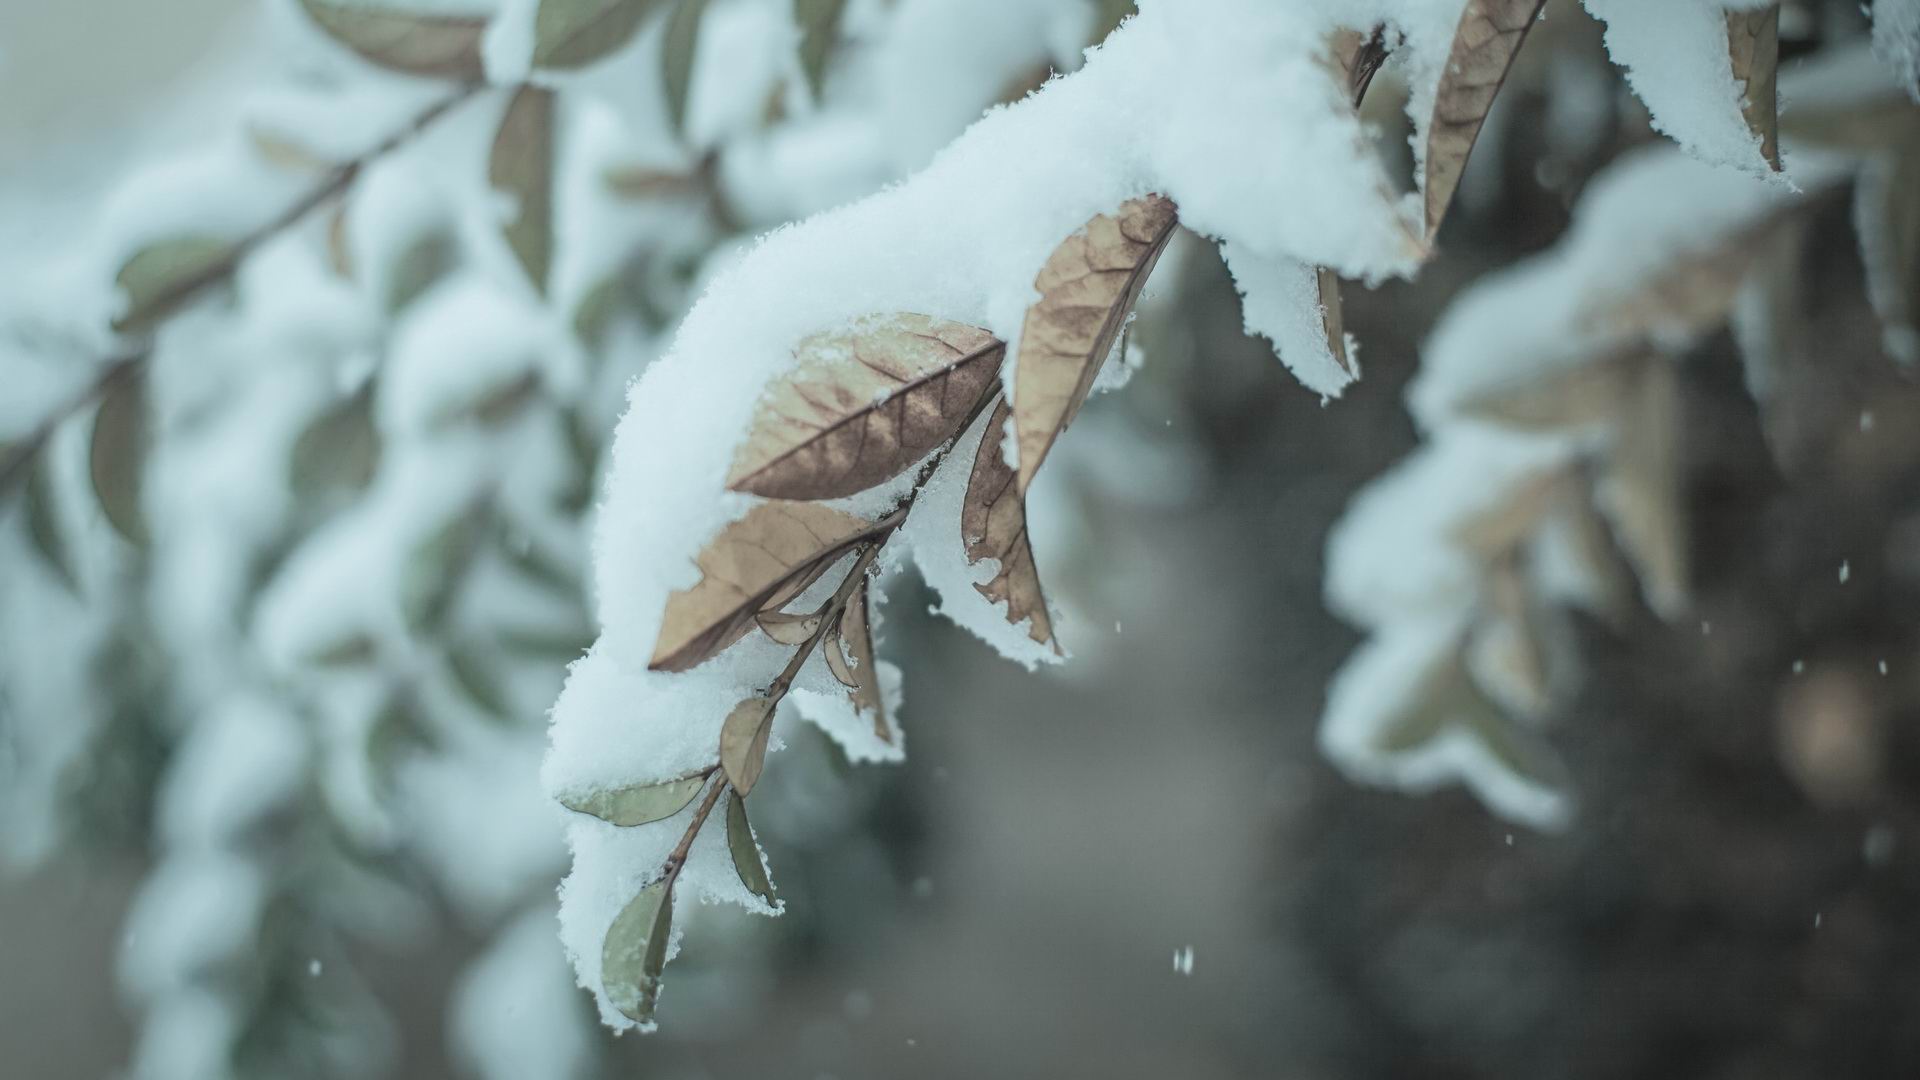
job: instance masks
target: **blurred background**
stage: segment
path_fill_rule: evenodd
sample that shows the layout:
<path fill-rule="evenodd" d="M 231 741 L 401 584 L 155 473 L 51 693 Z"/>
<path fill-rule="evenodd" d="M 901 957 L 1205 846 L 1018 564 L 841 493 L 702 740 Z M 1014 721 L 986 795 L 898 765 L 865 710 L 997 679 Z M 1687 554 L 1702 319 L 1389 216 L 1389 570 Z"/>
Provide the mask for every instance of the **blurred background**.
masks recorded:
<path fill-rule="evenodd" d="M 1362 640 L 1323 601 L 1327 534 L 1354 495 L 1421 440 L 1401 399 L 1437 316 L 1488 271 L 1551 248 L 1585 186 L 1622 153 L 1657 140 L 1608 62 L 1597 26 L 1574 3 L 1550 2 L 1476 152 L 1440 253 L 1415 282 L 1345 289 L 1365 377 L 1334 404 L 1300 389 L 1266 344 L 1242 333 L 1238 297 L 1211 244 L 1177 244 L 1157 274 L 1133 338 L 1147 362 L 1124 393 L 1096 400 L 1056 464 L 1054 511 L 1034 524 L 1074 663 L 1031 676 L 926 612 L 932 599 L 916 581 L 891 588 L 883 650 L 908 673 L 903 767 L 846 766 L 823 738 L 768 773 L 762 836 L 788 913 L 777 921 L 703 911 L 670 975 L 661 1032 L 612 1040 L 595 1023 L 552 934 L 551 890 L 566 868 L 559 827 L 534 796 L 545 704 L 566 657 L 514 653 L 495 719 L 447 703 L 436 678 L 475 637 L 486 637 L 484 604 L 456 601 L 444 649 L 294 675 L 276 661 L 251 660 L 267 614 L 186 662 L 170 652 L 167 522 L 139 554 L 83 506 L 85 431 L 50 440 L 69 590 L 50 586 L 45 528 L 10 489 L 0 512 L 6 866 L 0 875 L 0 1062 L 15 1077 L 973 1077 L 1060 1075 L 1301 1078 L 1910 1077 L 1920 1075 L 1920 398 L 1875 317 L 1847 190 L 1814 199 L 1794 258 L 1799 348 L 1781 356 L 1764 409 L 1748 391 L 1740 346 L 1724 328 L 1689 347 L 1679 367 L 1679 490 L 1688 509 L 1692 610 L 1664 621 L 1640 605 L 1622 624 L 1560 611 L 1544 734 L 1563 763 L 1577 812 L 1566 829 L 1542 832 L 1501 820 L 1458 787 L 1418 797 L 1367 787 L 1340 775 L 1317 746 L 1329 681 Z M 658 348 L 706 258 L 791 214 L 853 196 L 917 165 L 982 107 L 1020 95 L 1117 17 L 1112 4 L 851 4 L 843 83 L 824 102 L 879 94 L 886 65 L 860 50 L 952 33 L 957 19 L 996 26 L 884 153 L 841 129 L 779 142 L 714 120 L 697 182 L 717 186 L 712 202 L 671 194 L 650 236 L 672 272 L 621 262 L 625 299 L 597 370 L 551 400 L 587 441 L 605 440 L 620 386 Z M 190 146 L 206 125 L 194 111 L 273 68 L 260 6 L 243 0 L 0 5 L 0 236 L 49 251 L 150 155 Z M 1853 2 L 1784 4 L 1781 70 L 1867 31 Z M 284 711 L 298 749 L 204 748 L 233 706 L 207 687 L 247 681 L 262 713 Z M 234 353 L 222 379 L 261 379 L 271 338 L 223 339 L 231 309 L 161 344 Z M 376 828 L 341 794 L 342 754 L 394 754 Z M 1404 91 L 1382 74 L 1367 111 L 1385 153 L 1405 157 Z M 93 370 L 0 409 L 1 443 L 50 414 Z M 158 453 L 145 500 L 194 489 L 204 462 Z M 278 794 L 212 794 L 224 770 L 286 774 Z M 579 504 L 547 536 L 578 593 Z M 283 551 L 324 526 L 294 510 L 260 533 Z M 216 815 L 252 807 L 245 829 L 196 828 L 197 797 Z M 396 700 L 414 709 L 411 733 L 380 741 Z M 328 413 L 325 394 L 292 411 L 298 432 Z M 181 406 L 163 428 L 190 439 L 196 410 Z M 357 491 L 328 492 L 325 515 L 352 513 Z M 341 702 L 379 699 L 359 728 Z M 0 368 L 31 366 L 15 334 Z"/>

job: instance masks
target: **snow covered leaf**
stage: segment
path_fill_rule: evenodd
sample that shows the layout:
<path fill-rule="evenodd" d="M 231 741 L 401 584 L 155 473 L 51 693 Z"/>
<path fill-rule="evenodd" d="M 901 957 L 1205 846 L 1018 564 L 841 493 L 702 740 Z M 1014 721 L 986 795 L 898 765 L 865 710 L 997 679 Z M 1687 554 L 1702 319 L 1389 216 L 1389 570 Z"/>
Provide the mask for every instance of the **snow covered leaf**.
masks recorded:
<path fill-rule="evenodd" d="M 479 549 L 486 512 L 484 506 L 477 505 L 463 513 L 456 515 L 431 534 L 410 553 L 401 569 L 400 590 L 401 610 L 408 626 L 417 631 L 437 625 L 445 616 L 459 591 L 459 584 Z"/>
<path fill-rule="evenodd" d="M 603 987 L 608 1001 L 625 1016 L 642 1023 L 651 1022 L 666 958 L 672 923 L 671 880 L 660 880 L 645 887 L 630 901 L 613 921 L 604 940 L 602 959 Z"/>
<path fill-rule="evenodd" d="M 1545 0 L 1470 0 L 1463 11 L 1436 94 L 1424 162 L 1425 236 L 1431 243 L 1457 190 L 1475 141 L 1519 49 Z"/>
<path fill-rule="evenodd" d="M 1011 408 L 1001 399 L 987 421 L 969 481 L 961 516 L 961 532 L 969 564 L 992 558 L 998 562 L 998 571 L 992 580 L 974 586 L 989 601 L 1006 603 L 1007 620 L 1014 625 L 1027 623 L 1029 636 L 1037 643 L 1052 646 L 1058 654 L 1050 616 L 1028 537 L 1024 496 L 1015 484 L 1015 474 L 1001 450 Z"/>
<path fill-rule="evenodd" d="M 796 647 L 803 645 L 812 639 L 818 631 L 823 617 L 818 613 L 798 614 L 775 611 L 764 611 L 755 616 L 757 625 L 769 638 L 779 644 Z"/>
<path fill-rule="evenodd" d="M 90 446 L 89 474 L 100 505 L 112 527 L 136 547 L 146 546 L 148 534 L 142 503 L 145 460 L 149 444 L 147 387 L 144 372 L 130 369 L 111 378 L 95 417 Z"/>
<path fill-rule="evenodd" d="M 620 827 L 635 827 L 672 817 L 688 806 L 706 785 L 710 772 L 703 771 L 667 781 L 635 785 L 616 789 L 595 791 L 582 795 L 562 795 L 558 800 L 568 809 L 593 816 Z"/>
<path fill-rule="evenodd" d="M 50 467 L 51 456 L 44 453 L 28 468 L 23 495 L 24 511 L 30 544 L 69 590 L 79 594 L 79 578 L 67 540 L 61 527 L 57 493 Z"/>
<path fill-rule="evenodd" d="M 229 267 L 236 253 L 232 241 L 212 236 L 184 236 L 157 242 L 139 250 L 118 270 L 115 281 L 126 299 L 125 309 L 114 319 L 113 328 L 122 333 L 146 331 L 187 302 L 194 293 Z"/>
<path fill-rule="evenodd" d="M 737 452 L 727 482 L 731 489 L 777 498 L 811 500 L 849 496 L 892 478 L 957 433 L 995 382 L 1005 354 L 1005 345 L 983 329 L 904 312 L 861 321 L 846 329 L 810 337 L 799 345 L 795 370 L 770 388 L 757 411 L 748 439 Z"/>
<path fill-rule="evenodd" d="M 1648 364 L 1624 413 L 1599 491 L 1600 507 L 1612 522 L 1621 548 L 1637 572 L 1650 606 L 1664 617 L 1671 617 L 1683 610 L 1689 577 L 1684 494 L 1681 487 L 1679 392 L 1676 375 L 1670 363 Z"/>
<path fill-rule="evenodd" d="M 508 102 L 489 154 L 489 181 L 494 189 L 512 196 L 512 220 L 502 229 L 507 242 L 538 293 L 545 293 L 553 246 L 554 120 L 554 94 L 550 90 L 529 85 L 518 88 Z"/>
<path fill-rule="evenodd" d="M 1388 53 L 1385 43 L 1384 27 L 1376 26 L 1370 32 L 1346 28 L 1336 31 L 1329 42 L 1328 50 L 1332 64 L 1347 90 L 1352 104 L 1357 108 L 1361 105 L 1373 78 L 1387 59 Z"/>
<path fill-rule="evenodd" d="M 1148 277 L 1178 224 L 1177 207 L 1163 196 L 1151 195 L 1127 201 L 1114 215 L 1098 215 L 1058 246 L 1034 281 L 1041 298 L 1029 308 L 1023 327 L 1016 372 L 1013 407 L 1019 455 L 1018 487 L 1024 495 L 1055 440 L 1081 407 Z"/>
<path fill-rule="evenodd" d="M 1581 428 L 1617 417 L 1632 393 L 1648 360 L 1643 353 L 1632 351 L 1567 368 L 1554 369 L 1515 384 L 1499 385 L 1472 398 L 1459 407 L 1462 414 L 1522 430 L 1551 431 Z"/>
<path fill-rule="evenodd" d="M 697 50 L 700 29 L 708 0 L 679 0 L 667 24 L 662 40 L 661 66 L 670 123 L 676 133 L 684 133 L 690 87 Z"/>
<path fill-rule="evenodd" d="M 1723 324 L 1754 261 L 1767 251 L 1771 237 L 1791 214 L 1790 210 L 1769 217 L 1720 239 L 1717 244 L 1695 251 L 1676 253 L 1660 272 L 1634 282 L 1631 287 L 1601 291 L 1584 303 L 1580 318 L 1583 328 L 1610 334 L 1643 336 L 1657 340 L 1685 339 Z"/>
<path fill-rule="evenodd" d="M 1479 680 L 1505 708 L 1536 717 L 1544 712 L 1549 702 L 1549 673 L 1536 610 L 1530 595 L 1523 564 L 1517 553 L 1510 552 L 1493 564 L 1487 579 L 1483 618 L 1475 628 L 1469 645 L 1470 657 Z"/>
<path fill-rule="evenodd" d="M 373 419 L 371 384 L 326 409 L 307 426 L 294 443 L 289 460 L 289 489 L 297 496 L 307 500 L 328 492 L 364 490 L 376 471 L 382 448 L 379 433 Z"/>
<path fill-rule="evenodd" d="M 1741 110 L 1749 128 L 1759 140 L 1762 156 L 1775 172 L 1781 169 L 1778 140 L 1777 82 L 1779 6 L 1770 5 L 1756 10 L 1729 10 L 1726 14 L 1728 50 L 1734 80 L 1742 90 Z"/>
<path fill-rule="evenodd" d="M 1387 754 L 1405 754 L 1420 750 L 1456 731 L 1476 742 L 1506 770 L 1534 785 L 1555 788 L 1559 769 L 1549 750 L 1515 724 L 1473 679 L 1459 644 L 1445 652 L 1422 676 L 1414 690 L 1406 695 L 1401 707 L 1381 725 L 1376 734 L 1376 749 Z"/>
<path fill-rule="evenodd" d="M 802 69 L 815 102 L 822 100 L 827 61 L 838 37 L 840 22 L 846 6 L 846 0 L 794 0 L 793 10 L 795 21 L 801 32 L 799 53 Z"/>
<path fill-rule="evenodd" d="M 770 905 L 775 902 L 775 897 L 748 819 L 744 800 L 738 791 L 729 791 L 726 822 L 727 845 L 736 871 L 745 887 Z"/>
<path fill-rule="evenodd" d="M 762 773 L 774 716 L 776 701 L 757 695 L 737 703 L 722 725 L 719 750 L 720 764 L 728 783 L 741 795 L 748 795 Z"/>
<path fill-rule="evenodd" d="M 726 649 L 755 626 L 758 613 L 779 608 L 794 598 L 843 555 L 884 526 L 827 507 L 801 502 L 770 502 L 756 507 L 721 531 L 696 560 L 703 577 L 696 584 L 669 597 L 650 667 L 655 670 L 684 671 Z"/>
<path fill-rule="evenodd" d="M 344 3 L 333 0 L 300 0 L 301 6 L 319 28 L 363 58 L 379 66 L 408 74 L 478 81 L 485 75 L 479 46 L 487 25 L 484 17 L 402 10 L 363 3 Z"/>
<path fill-rule="evenodd" d="M 664 0 L 541 0 L 535 17 L 533 62 L 536 67 L 556 69 L 580 68 L 603 59 L 625 47 L 632 39 L 647 15 Z"/>

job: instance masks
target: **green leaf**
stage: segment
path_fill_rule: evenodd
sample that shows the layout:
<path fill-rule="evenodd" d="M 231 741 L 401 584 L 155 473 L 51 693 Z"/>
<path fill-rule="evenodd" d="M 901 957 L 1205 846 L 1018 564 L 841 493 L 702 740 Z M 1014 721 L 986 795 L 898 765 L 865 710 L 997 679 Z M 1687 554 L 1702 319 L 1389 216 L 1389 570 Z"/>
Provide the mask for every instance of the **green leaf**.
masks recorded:
<path fill-rule="evenodd" d="M 699 34 L 707 0 L 679 0 L 668 22 L 663 36 L 661 64 L 670 123 L 675 134 L 684 134 L 689 93 L 697 51 Z"/>
<path fill-rule="evenodd" d="M 643 1023 L 652 1021 L 671 932 L 672 906 L 671 880 L 661 880 L 644 887 L 626 906 L 611 924 L 603 944 L 602 977 L 604 992 L 611 1003 L 624 1015 Z"/>
<path fill-rule="evenodd" d="M 727 842 L 735 869 L 745 887 L 770 905 L 775 904 L 775 897 L 747 816 L 744 800 L 737 791 L 729 791 L 727 814 Z"/>
<path fill-rule="evenodd" d="M 509 653 L 538 661 L 548 661 L 564 664 L 579 658 L 590 648 L 595 638 L 594 630 L 584 627 L 573 631 L 527 628 L 505 627 L 498 630 L 494 635 L 500 646 Z"/>
<path fill-rule="evenodd" d="M 187 303 L 199 289 L 221 273 L 233 260 L 235 248 L 231 241 L 216 237 L 200 235 L 171 238 L 151 244 L 137 251 L 119 270 L 114 281 L 126 298 L 126 309 L 112 321 L 114 330 L 124 333 L 143 332 Z"/>
<path fill-rule="evenodd" d="M 480 46 L 488 23 L 484 17 L 426 13 L 331 0 L 300 0 L 301 7 L 319 28 L 364 59 L 391 70 L 416 75 L 478 81 L 485 75 Z"/>
<path fill-rule="evenodd" d="M 514 715 L 512 707 L 494 675 L 494 665 L 478 646 L 468 642 L 451 647 L 445 656 L 448 672 L 455 686 L 472 704 L 491 717 L 501 720 L 512 720 Z"/>
<path fill-rule="evenodd" d="M 28 534 L 34 550 L 41 555 L 63 584 L 77 596 L 80 590 L 78 574 L 60 524 L 58 494 L 50 465 L 51 456 L 44 452 L 28 471 L 23 497 Z"/>
<path fill-rule="evenodd" d="M 513 196 L 515 218 L 503 228 L 505 238 L 538 293 L 545 295 L 553 245 L 554 95 L 551 90 L 523 84 L 509 100 L 491 148 L 489 160 L 489 182 L 494 189 Z"/>
<path fill-rule="evenodd" d="M 113 528 L 138 548 L 147 545 L 148 534 L 141 503 L 145 456 L 148 446 L 148 415 L 145 374 L 138 370 L 130 370 L 111 377 L 96 415 L 91 439 L 89 473 L 101 507 Z"/>
<path fill-rule="evenodd" d="M 408 626 L 417 631 L 437 625 L 444 619 L 458 591 L 459 584 L 478 549 L 481 537 L 483 514 L 479 506 L 453 518 L 423 542 L 409 557 L 402 571 L 400 604 Z"/>
<path fill-rule="evenodd" d="M 799 51 L 802 68 L 815 102 L 821 101 L 827 62 L 839 35 L 839 26 L 847 0 L 794 0 L 794 18 L 801 32 Z"/>
<path fill-rule="evenodd" d="M 630 827 L 648 824 L 670 818 L 688 806 L 704 787 L 710 774 L 703 772 L 662 782 L 650 783 L 609 790 L 601 790 L 582 795 L 562 795 L 559 800 L 568 809 L 596 817 L 617 826 Z"/>
<path fill-rule="evenodd" d="M 535 15 L 535 38 L 532 61 L 536 67 L 559 69 L 579 68 L 603 59 L 624 47 L 632 40 L 646 16 L 662 0 L 542 0 Z"/>
<path fill-rule="evenodd" d="M 381 440 L 373 419 L 372 384 L 332 405 L 311 421 L 293 445 L 289 463 L 289 487 L 295 495 L 305 501 L 330 492 L 357 492 L 365 489 L 375 473 L 381 454 Z"/>

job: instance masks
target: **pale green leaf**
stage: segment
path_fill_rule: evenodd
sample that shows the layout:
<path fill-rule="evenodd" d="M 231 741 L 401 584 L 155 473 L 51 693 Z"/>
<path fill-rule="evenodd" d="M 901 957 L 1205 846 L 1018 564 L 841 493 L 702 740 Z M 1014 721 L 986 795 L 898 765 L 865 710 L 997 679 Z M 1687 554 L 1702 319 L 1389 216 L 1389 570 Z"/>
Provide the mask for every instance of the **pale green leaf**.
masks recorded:
<path fill-rule="evenodd" d="M 207 236 L 183 236 L 156 242 L 137 251 L 119 270 L 114 281 L 124 295 L 126 307 L 113 321 L 114 329 L 123 333 L 149 331 L 155 323 L 184 305 L 200 289 L 223 272 L 235 256 L 234 244 L 229 240 Z"/>
<path fill-rule="evenodd" d="M 740 702 L 725 720 L 720 737 L 720 761 L 726 777 L 736 791 L 744 795 L 750 792 L 763 770 L 774 712 L 771 701 L 757 696 Z"/>
<path fill-rule="evenodd" d="M 515 217 L 503 228 L 504 237 L 537 291 L 545 294 L 553 247 L 554 115 L 554 93 L 549 90 L 528 85 L 519 88 L 508 102 L 489 154 L 489 181 L 494 189 L 512 196 Z"/>
<path fill-rule="evenodd" d="M 593 816 L 620 827 L 634 827 L 670 818 L 690 804 L 706 784 L 709 774 L 704 772 L 675 779 L 608 790 L 601 790 L 582 795 L 562 795 L 559 800 L 568 809 Z"/>
<path fill-rule="evenodd" d="M 727 822 L 727 843 L 735 869 L 745 887 L 770 905 L 775 904 L 775 897 L 748 819 L 744 799 L 736 790 L 728 793 Z"/>
<path fill-rule="evenodd" d="M 301 7 L 320 29 L 365 60 L 388 69 L 416 75 L 477 81 L 485 77 L 480 45 L 488 23 L 484 17 L 410 11 L 361 3 L 340 3 L 333 0 L 300 0 Z"/>
<path fill-rule="evenodd" d="M 289 463 L 289 485 L 295 496 L 309 500 L 330 492 L 357 492 L 365 489 L 374 475 L 381 453 L 381 440 L 373 419 L 371 384 L 334 404 L 312 420 L 293 445 Z"/>
<path fill-rule="evenodd" d="M 803 71 L 815 101 L 822 97 L 827 62 L 839 35 L 839 26 L 847 0 L 794 0 L 794 18 L 801 31 L 799 51 Z"/>
<path fill-rule="evenodd" d="M 30 542 L 69 591 L 79 594 L 79 578 L 64 531 L 61 527 L 58 500 L 59 495 L 49 465 L 50 457 L 44 452 L 28 471 L 24 492 L 24 510 Z"/>
<path fill-rule="evenodd" d="M 144 372 L 133 370 L 111 378 L 95 418 L 90 447 L 89 472 L 101 508 L 113 528 L 135 546 L 144 547 L 149 539 L 141 503 L 148 438 L 148 408 Z"/>
<path fill-rule="evenodd" d="M 689 94 L 697 51 L 699 34 L 707 0 L 679 0 L 667 24 L 662 40 L 661 64 L 670 123 L 675 133 L 684 133 Z"/>
<path fill-rule="evenodd" d="M 579 68 L 603 59 L 623 48 L 632 40 L 645 18 L 663 0 L 541 0 L 535 18 L 534 66 L 543 68 L 560 69 Z"/>
<path fill-rule="evenodd" d="M 605 996 L 624 1015 L 643 1023 L 652 1021 L 671 932 L 672 901 L 671 882 L 664 879 L 644 887 L 612 922 L 603 944 L 602 979 Z"/>

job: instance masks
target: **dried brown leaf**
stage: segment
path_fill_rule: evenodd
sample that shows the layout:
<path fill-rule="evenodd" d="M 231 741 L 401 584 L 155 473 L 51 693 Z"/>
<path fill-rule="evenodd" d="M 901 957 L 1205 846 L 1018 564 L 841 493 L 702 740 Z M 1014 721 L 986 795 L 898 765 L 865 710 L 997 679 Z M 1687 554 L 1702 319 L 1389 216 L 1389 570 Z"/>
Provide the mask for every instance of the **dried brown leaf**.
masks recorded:
<path fill-rule="evenodd" d="M 1460 19 L 1436 95 L 1426 148 L 1424 194 L 1426 240 L 1431 243 L 1457 190 L 1469 156 L 1486 117 L 1527 34 L 1534 23 L 1545 0 L 1468 0 Z"/>
<path fill-rule="evenodd" d="M 1729 57 L 1733 78 L 1742 90 L 1741 110 L 1748 127 L 1759 140 L 1762 156 L 1773 171 L 1780 171 L 1777 84 L 1779 6 L 1772 5 L 1756 10 L 1730 10 L 1725 13 Z"/>
<path fill-rule="evenodd" d="M 1127 201 L 1114 215 L 1098 215 L 1058 246 L 1034 281 L 1041 298 L 1026 312 L 1020 346 L 1013 405 L 1019 454 L 1018 488 L 1024 494 L 1055 440 L 1079 410 L 1155 264 L 1178 224 L 1177 207 L 1163 196 L 1151 195 Z"/>
<path fill-rule="evenodd" d="M 1613 524 L 1620 547 L 1637 574 L 1649 605 L 1660 615 L 1671 617 L 1684 608 L 1689 577 L 1685 505 L 1681 488 L 1679 391 L 1676 375 L 1670 363 L 1647 364 L 1632 401 L 1624 411 L 1602 481 L 1600 507 Z"/>
<path fill-rule="evenodd" d="M 1324 267 L 1315 267 L 1316 281 L 1323 328 L 1329 351 L 1340 368 L 1350 376 L 1357 377 L 1358 373 L 1348 352 L 1338 274 Z"/>
<path fill-rule="evenodd" d="M 1602 293 L 1587 302 L 1580 318 L 1583 330 L 1658 338 L 1686 337 L 1717 327 L 1726 320 L 1741 287 L 1757 259 L 1764 256 L 1778 230 L 1795 219 L 1795 211 L 1789 210 L 1765 218 L 1709 247 L 1677 255 L 1660 272 L 1635 281 L 1630 288 Z"/>
<path fill-rule="evenodd" d="M 870 594 L 867 581 L 863 580 L 850 596 L 834 641 L 830 643 L 828 658 L 838 655 L 851 661 L 847 674 L 853 676 L 852 699 L 858 711 L 872 716 L 876 737 L 889 745 L 893 739 L 877 669 L 871 626 Z"/>
<path fill-rule="evenodd" d="M 1005 355 L 1005 344 L 979 328 L 917 314 L 903 313 L 864 320 L 848 328 L 807 338 L 797 347 L 794 371 L 770 387 L 755 416 L 747 441 L 738 449 L 727 482 L 731 489 L 775 498 L 813 500 L 852 495 L 890 479 L 957 434 L 980 400 L 994 386 Z"/>
<path fill-rule="evenodd" d="M 727 648 L 756 625 L 756 615 L 785 605 L 850 549 L 885 526 L 830 508 L 809 503 L 771 502 L 756 507 L 743 518 L 727 526 L 696 559 L 703 576 L 693 587 L 673 593 L 668 602 L 650 666 L 655 670 L 682 671 L 692 667 Z"/>
<path fill-rule="evenodd" d="M 1632 396 L 1647 359 L 1640 352 L 1630 352 L 1555 370 L 1523 380 L 1498 385 L 1467 400 L 1458 409 L 1463 415 L 1523 430 L 1545 431 L 1584 427 L 1616 418 Z"/>
<path fill-rule="evenodd" d="M 485 76 L 480 46 L 488 22 L 484 17 L 406 11 L 357 3 L 340 3 L 335 0 L 299 0 L 304 11 L 323 31 L 368 61 L 385 68 L 416 75 L 477 81 Z"/>
<path fill-rule="evenodd" d="M 1556 503 L 1562 489 L 1568 482 L 1567 474 L 1560 471 L 1550 471 L 1525 479 L 1490 508 L 1468 519 L 1455 531 L 1455 539 L 1463 547 L 1484 559 L 1496 563 L 1511 556 L 1514 550 L 1534 532 L 1548 512 Z"/>
<path fill-rule="evenodd" d="M 1343 28 L 1333 34 L 1328 44 L 1331 64 L 1342 82 L 1354 107 L 1358 108 L 1362 103 L 1373 78 L 1388 57 L 1383 26 L 1376 26 L 1370 31 Z"/>
<path fill-rule="evenodd" d="M 724 722 L 721 732 L 719 750 L 720 764 L 728 782 L 742 795 L 748 794 L 762 773 L 775 711 L 775 701 L 757 696 L 745 700 L 736 705 Z"/>
<path fill-rule="evenodd" d="M 1001 450 L 1011 408 L 1001 399 L 987 420 L 971 474 L 961 514 L 961 533 L 969 564 L 991 559 L 998 561 L 999 571 L 992 580 L 974 587 L 990 601 L 1007 605 L 1007 620 L 1016 626 L 1026 621 L 1031 639 L 1059 651 L 1027 532 L 1024 496 L 1015 483 L 1016 475 Z"/>
<path fill-rule="evenodd" d="M 493 189 L 511 195 L 514 217 L 502 230 L 509 246 L 538 293 L 545 293 L 553 246 L 554 122 L 554 91 L 525 84 L 515 91 L 506 107 L 490 150 L 488 178 Z"/>
<path fill-rule="evenodd" d="M 823 617 L 818 613 L 801 614 L 772 611 L 762 612 L 755 617 L 756 624 L 769 638 L 779 644 L 789 646 L 801 646 L 811 640 L 818 631 Z"/>

